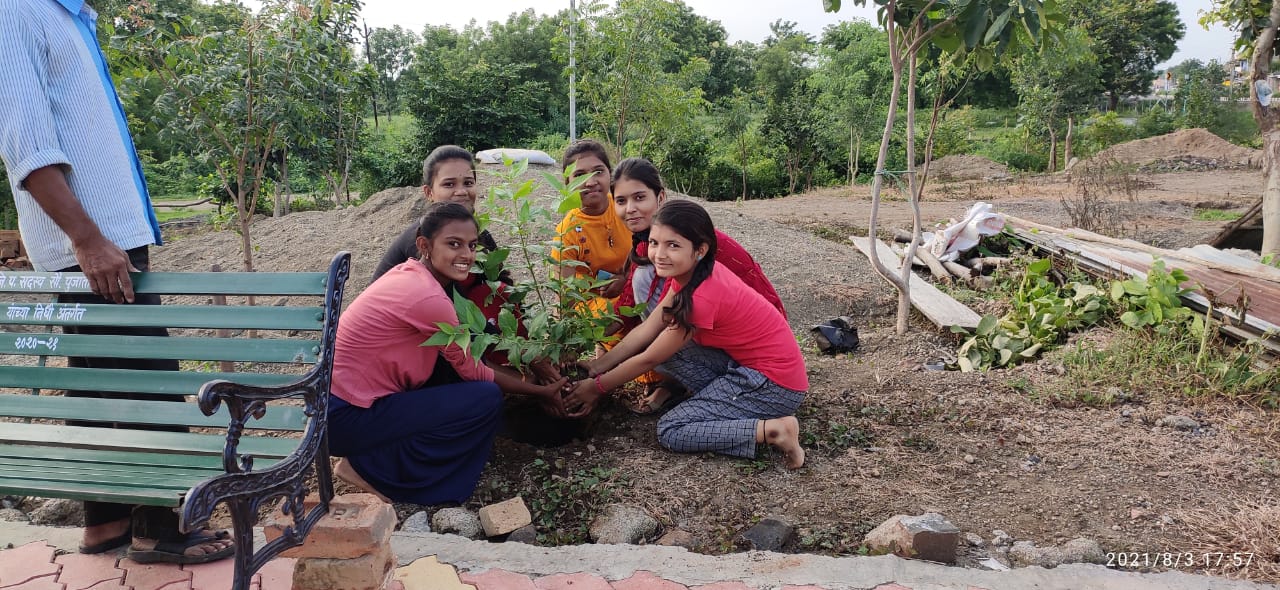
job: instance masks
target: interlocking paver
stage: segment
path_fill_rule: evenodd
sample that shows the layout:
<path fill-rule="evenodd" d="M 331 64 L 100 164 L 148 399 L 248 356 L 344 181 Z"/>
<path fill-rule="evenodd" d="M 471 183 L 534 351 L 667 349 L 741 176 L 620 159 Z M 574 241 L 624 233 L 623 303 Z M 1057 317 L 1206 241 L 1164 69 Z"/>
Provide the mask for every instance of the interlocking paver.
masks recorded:
<path fill-rule="evenodd" d="M 612 585 L 615 590 L 689 590 L 686 586 L 661 578 L 650 572 L 646 571 L 637 571 L 630 577 L 613 583 Z"/>
<path fill-rule="evenodd" d="M 124 586 L 121 580 L 106 580 L 98 583 L 86 589 L 87 590 L 132 590 L 129 586 Z"/>
<path fill-rule="evenodd" d="M 191 574 L 191 590 L 223 590 L 231 587 L 234 575 L 234 559 L 229 558 L 203 564 L 185 565 L 180 568 Z"/>
<path fill-rule="evenodd" d="M 3 586 L 4 590 L 63 590 L 64 586 L 54 581 L 54 576 L 41 576 L 13 586 Z"/>
<path fill-rule="evenodd" d="M 269 562 L 261 568 L 255 576 L 253 586 L 254 590 L 290 590 L 292 586 L 292 580 L 296 559 L 292 558 L 278 558 Z"/>
<path fill-rule="evenodd" d="M 464 583 L 473 585 L 479 590 L 538 590 L 533 580 L 526 576 L 500 569 L 490 569 L 478 575 L 470 572 L 460 573 L 460 580 Z"/>
<path fill-rule="evenodd" d="M 406 590 L 474 590 L 473 586 L 465 585 L 460 581 L 456 569 L 451 565 L 440 563 L 434 555 L 416 560 L 410 564 L 396 569 L 394 575 L 394 579 L 402 584 Z"/>
<path fill-rule="evenodd" d="M 182 570 L 177 564 L 140 564 L 129 559 L 125 558 L 120 560 L 119 567 L 125 570 L 124 584 L 136 590 L 174 590 L 178 588 L 190 588 L 192 576 L 191 572 Z"/>
<path fill-rule="evenodd" d="M 116 566 L 120 556 L 115 552 L 108 553 L 89 555 L 77 553 L 70 553 L 57 556 L 53 563 L 60 565 L 61 569 L 56 578 L 57 582 L 65 585 L 66 590 L 85 590 L 101 583 L 114 581 L 119 586 L 126 572 Z M 111 586 L 107 584 L 96 590 Z"/>
<path fill-rule="evenodd" d="M 55 548 L 42 541 L 38 541 L 0 552 L 0 587 L 15 586 L 46 577 L 52 582 L 60 567 L 53 563 Z"/>
<path fill-rule="evenodd" d="M 583 573 L 575 573 L 571 574 L 557 574 L 535 579 L 534 584 L 540 590 L 612 590 L 612 588 L 604 578 L 595 575 Z"/>

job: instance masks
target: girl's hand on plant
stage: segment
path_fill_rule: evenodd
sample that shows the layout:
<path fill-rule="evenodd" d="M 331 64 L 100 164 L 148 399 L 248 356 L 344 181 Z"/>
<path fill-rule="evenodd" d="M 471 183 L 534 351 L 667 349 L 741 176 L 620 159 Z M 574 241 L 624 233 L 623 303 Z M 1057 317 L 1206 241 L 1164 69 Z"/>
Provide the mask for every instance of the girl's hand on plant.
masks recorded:
<path fill-rule="evenodd" d="M 583 379 L 576 383 L 564 398 L 564 405 L 568 412 L 568 416 L 572 418 L 579 418 L 590 414 L 595 408 L 602 395 L 598 390 L 594 379 Z"/>
<path fill-rule="evenodd" d="M 584 360 L 578 361 L 577 366 L 587 373 L 587 377 L 593 378 L 599 374 L 605 372 L 605 368 L 597 366 L 597 359 L 592 360 Z"/>
<path fill-rule="evenodd" d="M 545 384 L 562 381 L 562 374 L 558 367 L 547 359 L 539 359 L 530 363 L 529 367 L 538 383 Z"/>
<path fill-rule="evenodd" d="M 626 285 L 625 276 L 621 275 L 615 275 L 611 281 L 606 285 L 604 287 L 601 293 L 603 297 L 611 299 L 619 296 L 623 291 Z"/>
<path fill-rule="evenodd" d="M 538 392 L 534 394 L 539 400 L 539 404 L 546 414 L 559 418 L 563 418 L 567 416 L 565 401 L 561 394 L 562 389 L 568 385 L 568 378 L 560 378 L 538 388 Z"/>

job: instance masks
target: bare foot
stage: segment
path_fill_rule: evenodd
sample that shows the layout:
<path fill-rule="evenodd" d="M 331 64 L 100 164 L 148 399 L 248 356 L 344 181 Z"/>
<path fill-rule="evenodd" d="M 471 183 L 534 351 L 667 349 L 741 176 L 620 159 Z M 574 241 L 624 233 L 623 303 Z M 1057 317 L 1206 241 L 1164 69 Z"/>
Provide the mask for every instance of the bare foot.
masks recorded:
<path fill-rule="evenodd" d="M 803 466 L 805 459 L 805 452 L 799 443 L 799 423 L 797 418 L 792 415 L 779 418 L 766 420 L 763 424 L 764 436 L 765 441 L 782 451 L 784 455 L 786 468 L 794 470 Z"/>
<path fill-rule="evenodd" d="M 384 502 L 392 503 L 387 497 L 379 492 L 358 474 L 345 458 L 341 458 L 334 469 L 334 475 L 345 482 L 357 487 L 366 492 L 374 495 Z"/>

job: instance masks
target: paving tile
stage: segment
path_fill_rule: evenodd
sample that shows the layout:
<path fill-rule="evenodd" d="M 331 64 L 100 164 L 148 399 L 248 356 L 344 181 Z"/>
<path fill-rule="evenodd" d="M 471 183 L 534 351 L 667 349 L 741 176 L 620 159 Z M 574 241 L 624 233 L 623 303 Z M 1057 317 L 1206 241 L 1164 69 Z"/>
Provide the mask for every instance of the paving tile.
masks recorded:
<path fill-rule="evenodd" d="M 56 579 L 61 584 L 65 584 L 67 590 L 84 590 L 98 585 L 104 582 L 114 582 L 118 586 L 122 582 L 125 571 L 117 568 L 117 563 L 120 558 L 116 552 L 89 555 L 77 553 L 70 553 L 57 556 L 53 563 L 60 565 L 61 569 Z M 96 589 L 101 590 L 112 585 L 107 584 Z"/>
<path fill-rule="evenodd" d="M 54 581 L 53 576 L 57 574 L 60 566 L 53 564 L 55 548 L 48 545 L 43 541 L 37 541 L 12 549 L 0 551 L 0 588 L 13 586 L 35 580 L 42 577 L 49 577 L 50 582 Z"/>
<path fill-rule="evenodd" d="M 191 573 L 191 590 L 222 590 L 231 588 L 234 575 L 234 559 L 230 558 L 207 563 L 181 566 L 182 570 Z"/>
<path fill-rule="evenodd" d="M 3 586 L 4 590 L 63 590 L 64 586 L 54 581 L 54 576 L 41 576 L 15 585 Z"/>
<path fill-rule="evenodd" d="M 435 556 L 427 556 L 395 570 L 393 579 L 400 582 L 406 590 L 475 590 L 474 586 L 464 584 L 460 581 L 456 569 L 451 565 L 440 563 Z"/>
<path fill-rule="evenodd" d="M 741 582 L 735 581 L 726 581 L 722 582 L 717 582 L 712 584 L 694 587 L 689 590 L 755 590 L 755 589 Z"/>
<path fill-rule="evenodd" d="M 291 590 L 292 586 L 293 571 L 297 560 L 293 558 L 278 558 L 272 560 L 258 570 L 254 577 L 254 581 L 251 587 L 255 590 Z"/>
<path fill-rule="evenodd" d="M 119 567 L 126 570 L 123 584 L 137 590 L 175 590 L 179 588 L 189 588 L 192 577 L 191 572 L 182 570 L 178 564 L 140 564 L 127 558 L 120 560 Z"/>
<path fill-rule="evenodd" d="M 612 583 L 614 590 L 689 590 L 686 586 L 661 578 L 650 572 L 646 571 L 637 571 L 631 577 Z"/>
<path fill-rule="evenodd" d="M 100 582 L 84 590 L 132 590 L 129 586 L 124 586 L 121 580 L 109 580 Z"/>
<path fill-rule="evenodd" d="M 529 577 L 504 570 L 496 569 L 491 569 L 479 574 L 468 572 L 460 573 L 460 580 L 464 583 L 473 585 L 479 590 L 537 590 L 537 587 Z"/>
<path fill-rule="evenodd" d="M 584 573 L 576 573 L 572 574 L 557 574 L 538 578 L 533 581 L 538 590 L 613 590 L 608 582 L 602 577 Z"/>

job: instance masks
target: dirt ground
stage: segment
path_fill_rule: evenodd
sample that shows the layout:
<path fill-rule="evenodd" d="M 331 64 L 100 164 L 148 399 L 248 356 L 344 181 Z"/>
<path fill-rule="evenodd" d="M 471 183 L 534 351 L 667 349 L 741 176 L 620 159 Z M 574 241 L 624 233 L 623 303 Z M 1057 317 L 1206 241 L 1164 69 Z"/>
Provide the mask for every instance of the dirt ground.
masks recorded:
<path fill-rule="evenodd" d="M 1028 397 L 1014 383 L 1059 379 L 1054 357 L 1014 369 L 975 374 L 926 371 L 921 364 L 950 355 L 958 342 L 917 317 L 906 337 L 893 335 L 894 294 L 843 236 L 866 231 L 868 190 L 829 189 L 767 201 L 707 203 L 718 226 L 739 240 L 756 257 L 778 289 L 804 351 L 812 388 L 799 415 L 809 458 L 804 468 L 791 473 L 781 468 L 780 457 L 766 450 L 755 461 L 666 452 L 656 442 L 656 417 L 637 417 L 616 406 L 605 407 L 584 439 L 549 449 L 501 439 L 470 507 L 520 494 L 533 503 L 594 468 L 612 469 L 612 500 L 640 504 L 659 517 L 664 531 L 678 528 L 693 533 L 698 551 L 717 553 L 739 549 L 737 535 L 764 516 L 780 515 L 799 526 L 792 550 L 837 553 L 856 552 L 863 534 L 893 514 L 942 513 L 963 530 L 990 538 L 995 528 L 1042 546 L 1080 537 L 1094 538 L 1108 551 L 1233 551 L 1222 530 L 1208 531 L 1202 522 L 1224 523 L 1246 503 L 1273 504 L 1280 467 L 1280 415 L 1226 401 L 1200 401 L 1182 396 L 1141 398 L 1106 409 L 1057 407 Z M 255 223 L 256 265 L 260 271 L 320 270 L 339 249 L 352 251 L 355 259 L 345 301 L 359 294 L 389 241 L 421 212 L 420 188 L 381 192 L 359 207 L 297 214 Z M 1130 205 L 1141 221 L 1137 237 L 1164 246 L 1191 246 L 1214 234 L 1222 223 L 1190 220 L 1197 208 L 1244 210 L 1260 191 L 1261 176 L 1256 170 L 1151 175 Z M 925 196 L 924 217 L 929 223 L 959 216 L 976 200 L 992 201 L 1002 212 L 1058 226 L 1066 221 L 1059 201 L 1072 187 L 1060 176 L 931 185 Z M 153 255 L 153 268 L 166 271 L 207 270 L 210 264 L 238 267 L 238 238 L 233 231 L 204 231 L 176 237 Z M 864 345 L 856 353 L 833 357 L 818 354 L 808 333 L 813 323 L 842 314 L 855 318 Z M 906 227 L 907 205 L 899 196 L 887 201 L 881 222 L 886 227 Z M 1204 426 L 1192 434 L 1154 426 L 1170 413 L 1191 416 Z M 1277 578 L 1256 568 L 1226 573 L 1273 581 Z M 397 506 L 402 515 L 418 507 Z"/>

